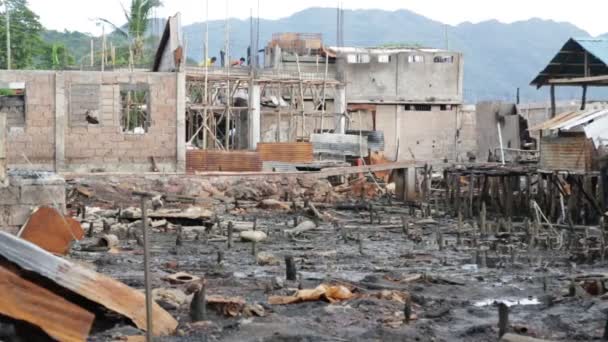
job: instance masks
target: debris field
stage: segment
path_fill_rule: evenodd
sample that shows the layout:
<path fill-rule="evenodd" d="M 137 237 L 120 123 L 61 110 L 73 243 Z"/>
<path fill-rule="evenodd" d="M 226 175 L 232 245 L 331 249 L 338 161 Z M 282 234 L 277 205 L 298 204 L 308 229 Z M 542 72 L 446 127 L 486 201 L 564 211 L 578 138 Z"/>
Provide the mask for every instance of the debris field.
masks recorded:
<path fill-rule="evenodd" d="M 608 299 L 605 284 L 608 274 L 602 256 L 583 259 L 546 241 L 529 239 L 530 222 L 506 221 L 489 213 L 468 219 L 448 215 L 446 207 L 411 205 L 394 199 L 390 187 L 381 181 L 363 183 L 372 186 L 355 194 L 357 184 L 333 186 L 326 180 L 264 179 L 207 183 L 201 188 L 193 185 L 186 191 L 169 180 L 146 181 L 155 195 L 147 212 L 152 293 L 155 303 L 176 319 L 176 328 L 160 340 L 175 341 L 494 341 L 525 341 L 525 337 L 556 341 L 602 340 L 607 319 Z M 68 209 L 81 224 L 85 238 L 72 244 L 66 259 L 77 265 L 97 272 L 144 293 L 144 277 L 142 223 L 138 199 L 128 190 L 138 181 L 126 179 L 72 179 L 68 181 Z M 102 313 L 98 309 L 88 339 L 94 341 L 144 339 L 145 329 L 112 307 Z M 6 336 L 16 329 L 14 321 L 7 319 L 0 330 Z M 155 310 L 154 325 L 163 324 Z"/>

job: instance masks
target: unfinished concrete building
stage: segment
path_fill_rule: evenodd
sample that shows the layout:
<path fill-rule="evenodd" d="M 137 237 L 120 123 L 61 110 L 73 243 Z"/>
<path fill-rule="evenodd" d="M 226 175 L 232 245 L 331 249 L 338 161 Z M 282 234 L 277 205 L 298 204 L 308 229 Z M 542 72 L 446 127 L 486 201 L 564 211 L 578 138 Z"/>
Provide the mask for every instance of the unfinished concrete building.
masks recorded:
<path fill-rule="evenodd" d="M 185 144 L 183 138 L 183 112 L 178 111 L 178 103 L 183 103 L 183 75 L 176 73 L 125 72 L 34 71 L 12 71 L 0 73 L 0 81 L 7 88 L 19 87 L 15 94 L 5 96 L 5 103 L 10 100 L 19 104 L 11 107 L 3 106 L 8 118 L 8 164 L 9 168 L 48 170 L 60 172 L 76 171 L 80 172 L 153 171 L 176 172 L 184 169 L 183 151 Z"/>

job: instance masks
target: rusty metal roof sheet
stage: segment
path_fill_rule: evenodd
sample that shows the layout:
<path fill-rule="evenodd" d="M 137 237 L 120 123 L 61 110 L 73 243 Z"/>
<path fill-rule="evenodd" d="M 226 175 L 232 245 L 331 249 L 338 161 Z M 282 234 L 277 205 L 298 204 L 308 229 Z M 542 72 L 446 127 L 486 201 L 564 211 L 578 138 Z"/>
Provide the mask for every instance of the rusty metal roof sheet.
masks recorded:
<path fill-rule="evenodd" d="M 186 168 L 188 173 L 211 171 L 234 172 L 258 172 L 262 170 L 263 166 L 262 160 L 258 152 L 242 151 L 227 151 L 205 150 L 188 150 L 186 154 Z"/>
<path fill-rule="evenodd" d="M 95 318 L 94 314 L 39 285 L 24 278 L 17 272 L 7 267 L 0 265 L 0 309 L 0 314 L 21 321 L 27 322 L 38 327 L 52 338 L 61 341 L 86 341 Z"/>
<path fill-rule="evenodd" d="M 130 319 L 139 329 L 146 330 L 147 324 L 146 320 L 145 297 L 143 293 L 132 288 L 107 276 L 103 275 L 85 267 L 55 256 L 28 241 L 13 236 L 4 232 L 0 232 L 0 256 L 24 270 L 31 271 L 77 294 L 110 310 Z M 154 321 L 153 327 L 155 335 L 167 335 L 174 332 L 178 323 L 171 315 L 157 304 L 153 302 L 152 313 Z"/>
<path fill-rule="evenodd" d="M 257 149 L 263 161 L 271 161 L 291 163 L 301 163 L 313 161 L 313 147 L 312 143 L 306 142 L 283 142 L 279 143 L 257 143 Z"/>

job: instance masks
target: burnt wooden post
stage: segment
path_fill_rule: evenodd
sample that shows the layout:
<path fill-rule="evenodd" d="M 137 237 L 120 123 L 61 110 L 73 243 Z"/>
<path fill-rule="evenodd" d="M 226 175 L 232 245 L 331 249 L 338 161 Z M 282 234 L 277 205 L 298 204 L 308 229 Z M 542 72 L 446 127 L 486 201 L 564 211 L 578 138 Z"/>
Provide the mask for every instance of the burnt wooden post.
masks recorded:
<path fill-rule="evenodd" d="M 550 87 L 551 108 L 551 118 L 555 117 L 556 113 L 556 106 L 555 89 L 555 85 L 552 84 Z"/>
<path fill-rule="evenodd" d="M 481 234 L 482 236 L 486 236 L 488 234 L 486 220 L 486 216 L 487 212 L 486 205 L 485 201 L 482 201 L 481 207 L 480 218 L 480 228 Z"/>
<path fill-rule="evenodd" d="M 288 255 L 286 257 L 285 255 L 286 273 L 286 279 L 290 281 L 296 281 L 297 279 L 297 275 L 295 262 L 293 256 L 289 255 Z"/>
<path fill-rule="evenodd" d="M 232 248 L 232 239 L 233 227 L 233 223 L 231 220 L 228 224 L 227 231 L 228 236 L 227 237 L 227 247 L 228 249 Z"/>
<path fill-rule="evenodd" d="M 404 309 L 404 322 L 407 324 L 409 324 L 411 319 L 412 309 L 411 303 L 411 299 L 408 295 L 408 297 L 405 302 Z"/>
<path fill-rule="evenodd" d="M 531 210 L 529 206 L 530 200 L 532 200 L 531 184 L 532 184 L 531 178 L 531 174 L 529 172 L 527 173 L 526 174 L 526 180 L 525 184 L 526 188 L 526 195 L 524 198 L 523 209 L 524 207 L 527 213 L 529 217 L 530 213 L 531 215 Z"/>
<path fill-rule="evenodd" d="M 443 178 L 445 186 L 444 201 L 444 210 L 447 214 L 450 210 L 449 208 L 450 192 L 450 188 L 449 175 L 447 169 L 444 169 L 443 174 Z"/>
<path fill-rule="evenodd" d="M 455 214 L 456 213 L 460 212 L 461 208 L 461 191 L 460 176 L 459 172 L 454 175 L 455 184 L 456 196 Z"/>
<path fill-rule="evenodd" d="M 473 172 L 470 173 L 469 179 L 468 200 L 468 218 L 472 219 L 473 217 L 473 202 L 475 182 L 475 176 Z"/>
<path fill-rule="evenodd" d="M 508 306 L 504 303 L 499 303 L 498 306 L 498 311 L 499 319 L 498 323 L 499 337 L 500 338 L 505 334 L 507 333 L 509 324 L 509 310 Z"/>
<path fill-rule="evenodd" d="M 206 302 L 206 284 L 205 280 L 202 280 L 200 289 L 194 293 L 191 303 L 190 308 L 190 317 L 193 322 L 203 321 L 207 321 Z"/>
<path fill-rule="evenodd" d="M 462 245 L 461 236 L 463 228 L 463 218 L 462 213 L 459 213 L 458 217 L 457 236 L 457 245 L 460 246 Z M 475 234 L 476 232 L 472 233 Z"/>
<path fill-rule="evenodd" d="M 581 106 L 580 110 L 585 110 L 586 105 L 587 91 L 587 85 L 583 85 L 582 88 L 582 95 Z"/>

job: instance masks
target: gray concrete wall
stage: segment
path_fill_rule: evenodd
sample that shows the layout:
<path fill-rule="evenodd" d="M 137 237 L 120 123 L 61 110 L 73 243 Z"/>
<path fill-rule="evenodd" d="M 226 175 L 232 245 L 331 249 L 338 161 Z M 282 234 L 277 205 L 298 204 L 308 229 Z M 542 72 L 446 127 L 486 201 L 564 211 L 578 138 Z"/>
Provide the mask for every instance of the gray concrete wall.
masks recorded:
<path fill-rule="evenodd" d="M 370 63 L 346 63 L 346 57 L 339 57 L 338 62 L 338 75 L 346 84 L 347 102 L 421 103 L 446 103 L 461 104 L 463 97 L 463 68 L 464 64 L 462 54 L 453 52 L 430 52 L 414 51 L 412 52 L 403 52 L 391 55 L 389 63 L 380 63 L 377 55 L 370 55 Z M 450 57 L 454 59 L 450 62 L 437 62 L 435 57 Z M 410 62 L 410 56 L 421 56 L 424 61 L 416 62 Z"/>
<path fill-rule="evenodd" d="M 519 115 L 515 114 L 516 112 L 515 103 L 496 102 L 481 102 L 476 105 L 476 121 L 477 141 L 478 151 L 477 155 L 478 161 L 487 161 L 490 149 L 495 154 L 495 149 L 500 147 L 498 135 L 498 128 L 497 124 L 500 120 L 503 145 L 504 148 L 508 148 L 519 149 L 521 145 L 520 134 Z"/>
<path fill-rule="evenodd" d="M 178 149 L 178 111 L 178 74 L 172 73 L 86 72 L 22 71 L 0 72 L 0 82 L 25 82 L 26 92 L 25 125 L 9 127 L 8 142 L 8 163 L 10 168 L 86 172 L 100 168 L 105 171 L 150 171 L 149 157 L 154 157 L 160 170 L 169 172 L 179 170 L 178 165 L 185 162 L 185 145 Z M 122 111 L 120 93 L 121 84 L 146 84 L 149 90 L 149 110 L 152 124 L 145 134 L 137 134 L 123 132 L 120 121 Z M 97 103 L 99 124 L 84 123 L 83 110 Z M 98 95 L 96 101 L 86 101 L 82 94 L 84 88 L 90 96 Z"/>
<path fill-rule="evenodd" d="M 385 140 L 385 149 L 384 153 L 387 158 L 401 160 L 440 161 L 446 159 L 450 161 L 465 160 L 467 152 L 476 150 L 474 111 L 461 111 L 459 107 L 448 110 L 441 110 L 435 106 L 431 111 L 413 111 L 405 110 L 403 105 L 377 105 L 376 128 L 384 132 Z"/>

